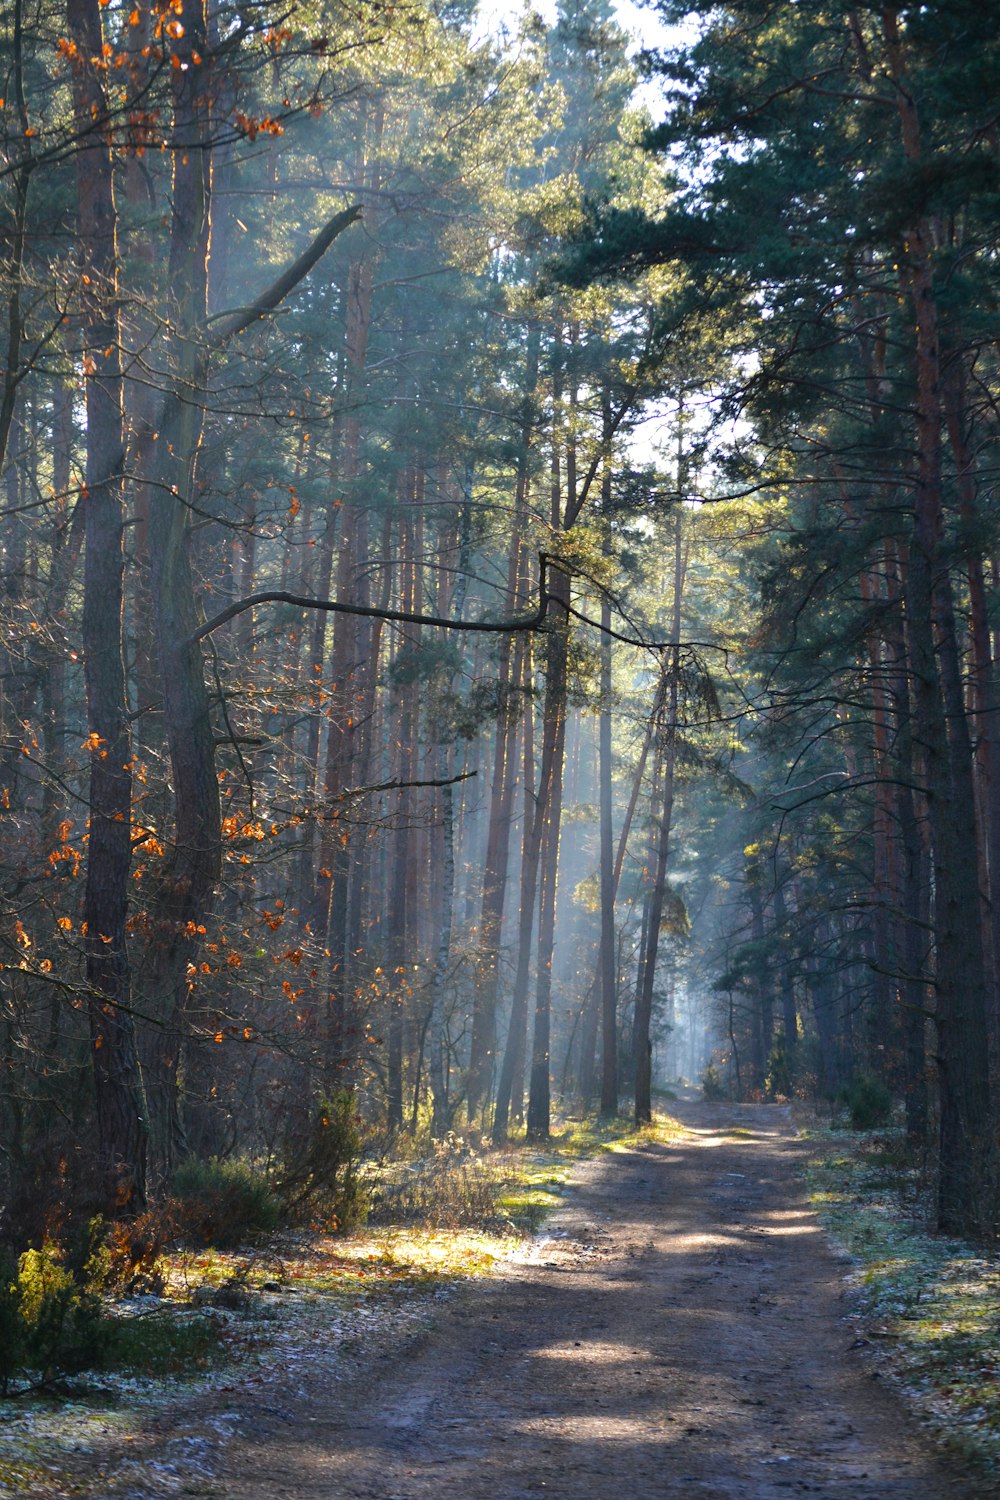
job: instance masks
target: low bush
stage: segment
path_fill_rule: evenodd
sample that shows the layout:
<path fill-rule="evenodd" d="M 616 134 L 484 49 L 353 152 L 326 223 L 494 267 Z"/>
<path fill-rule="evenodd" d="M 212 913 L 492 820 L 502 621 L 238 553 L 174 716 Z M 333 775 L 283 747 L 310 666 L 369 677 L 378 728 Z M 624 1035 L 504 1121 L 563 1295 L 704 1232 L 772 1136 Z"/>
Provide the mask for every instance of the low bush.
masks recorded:
<path fill-rule="evenodd" d="M 177 1238 L 178 1233 L 173 1204 L 169 1201 L 133 1218 L 112 1223 L 105 1229 L 103 1251 L 106 1261 L 105 1288 L 122 1296 L 139 1292 L 163 1293 L 163 1279 L 160 1266 L 161 1259 L 169 1244 Z"/>
<path fill-rule="evenodd" d="M 7 1395 L 16 1385 L 47 1385 L 59 1377 L 101 1364 L 108 1351 L 113 1333 L 100 1297 L 103 1263 L 92 1254 L 81 1268 L 68 1264 L 63 1248 L 46 1241 L 39 1249 L 29 1248 L 15 1259 L 8 1254 L 0 1264 L 0 1394 Z"/>
<path fill-rule="evenodd" d="M 283 1148 L 283 1165 L 274 1185 L 288 1217 L 321 1220 L 325 1228 L 347 1232 L 364 1222 L 368 1209 L 368 1186 L 364 1176 L 361 1125 L 354 1095 L 345 1089 L 317 1101 L 308 1117 L 298 1129 L 288 1130 Z"/>
<path fill-rule="evenodd" d="M 217 1318 L 198 1314 L 182 1317 L 173 1309 L 167 1311 L 113 1320 L 103 1364 L 135 1376 L 150 1378 L 195 1376 L 201 1371 L 219 1362 L 225 1355 L 221 1326 Z"/>
<path fill-rule="evenodd" d="M 711 1101 L 718 1101 L 728 1098 L 728 1093 L 722 1075 L 715 1064 L 709 1063 L 703 1071 L 701 1083 L 704 1099 Z"/>
<path fill-rule="evenodd" d="M 281 1217 L 282 1203 L 267 1178 L 245 1162 L 216 1159 L 200 1160 L 191 1157 L 177 1168 L 172 1183 L 172 1216 L 177 1232 L 184 1241 L 223 1250 L 236 1248 L 250 1240 L 274 1231 Z"/>
<path fill-rule="evenodd" d="M 781 1030 L 774 1040 L 768 1060 L 766 1078 L 766 1094 L 768 1099 L 787 1099 L 793 1094 L 793 1085 L 785 1039 L 785 1033 Z"/>
<path fill-rule="evenodd" d="M 843 1093 L 842 1098 L 847 1107 L 852 1128 L 859 1131 L 873 1130 L 890 1122 L 893 1110 L 893 1101 L 891 1093 L 883 1082 L 873 1075 L 864 1074 L 858 1076 Z"/>
<path fill-rule="evenodd" d="M 136 1220 L 108 1225 L 99 1217 L 58 1243 L 49 1239 L 18 1254 L 0 1250 L 0 1398 L 53 1386 L 58 1381 L 85 1371 L 114 1369 L 150 1377 L 192 1375 L 223 1357 L 223 1341 L 217 1320 L 199 1315 L 179 1316 L 174 1308 L 124 1317 L 107 1299 L 107 1292 L 134 1291 L 137 1283 L 153 1282 L 167 1219 L 147 1214 Z"/>

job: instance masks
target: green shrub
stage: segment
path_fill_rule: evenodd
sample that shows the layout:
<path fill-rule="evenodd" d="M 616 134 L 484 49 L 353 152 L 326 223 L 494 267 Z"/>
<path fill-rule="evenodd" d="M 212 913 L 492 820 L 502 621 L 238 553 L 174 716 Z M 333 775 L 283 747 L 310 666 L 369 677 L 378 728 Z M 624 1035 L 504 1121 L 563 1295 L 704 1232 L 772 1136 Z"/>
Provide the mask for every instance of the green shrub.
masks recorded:
<path fill-rule="evenodd" d="M 93 1253 L 80 1269 L 67 1264 L 63 1248 L 46 1241 L 40 1249 L 28 1248 L 15 1261 L 9 1255 L 0 1266 L 0 1393 L 7 1394 L 14 1383 L 46 1384 L 60 1376 L 101 1364 L 111 1343 L 111 1325 L 102 1305 L 100 1294 L 100 1257 Z"/>
<path fill-rule="evenodd" d="M 881 1080 L 871 1074 L 862 1074 L 842 1093 L 843 1101 L 847 1105 L 852 1128 L 861 1131 L 875 1129 L 888 1123 L 892 1117 L 893 1103 L 891 1093 Z"/>
<path fill-rule="evenodd" d="M 281 1214 L 281 1202 L 266 1178 L 245 1162 L 216 1159 L 200 1160 L 191 1157 L 177 1168 L 172 1183 L 174 1220 L 179 1234 L 186 1241 L 220 1249 L 232 1249 L 259 1235 L 270 1233 L 277 1227 Z"/>
<path fill-rule="evenodd" d="M 785 1039 L 785 1034 L 782 1030 L 777 1035 L 772 1045 L 768 1060 L 765 1085 L 768 1099 L 791 1097 L 793 1090 L 793 1085 Z"/>
<path fill-rule="evenodd" d="M 40 1387 L 85 1370 L 115 1368 L 146 1377 L 192 1375 L 215 1362 L 224 1354 L 221 1331 L 215 1320 L 196 1315 L 179 1318 L 174 1310 L 140 1317 L 115 1317 L 103 1302 L 102 1291 L 116 1280 L 114 1257 L 115 1236 L 126 1227 L 94 1219 L 87 1230 L 64 1245 L 45 1240 L 40 1249 L 30 1248 L 18 1256 L 0 1251 L 0 1397 L 32 1387 Z"/>
<path fill-rule="evenodd" d="M 293 1217 L 321 1218 L 327 1228 L 348 1231 L 364 1221 L 368 1210 L 368 1189 L 362 1171 L 363 1143 L 355 1099 L 351 1091 L 344 1089 L 317 1100 L 308 1118 L 300 1128 L 287 1133 L 283 1148 L 283 1165 L 275 1185 L 287 1214 Z"/>
<path fill-rule="evenodd" d="M 715 1064 L 710 1063 L 704 1068 L 701 1083 L 704 1099 L 711 1101 L 718 1101 L 727 1098 L 727 1091 L 721 1074 Z"/>

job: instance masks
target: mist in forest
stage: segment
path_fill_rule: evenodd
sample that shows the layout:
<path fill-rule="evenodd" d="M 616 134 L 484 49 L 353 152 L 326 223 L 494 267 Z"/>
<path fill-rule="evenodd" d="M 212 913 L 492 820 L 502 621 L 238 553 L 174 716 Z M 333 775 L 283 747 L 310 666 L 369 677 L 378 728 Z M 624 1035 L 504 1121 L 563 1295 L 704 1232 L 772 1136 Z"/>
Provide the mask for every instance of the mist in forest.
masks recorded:
<path fill-rule="evenodd" d="M 19 0 L 2 8 L 3 587 L 0 596 L 2 1054 L 0 1236 L 22 1248 L 70 1201 L 126 1218 L 164 1195 L 184 1162 L 229 1159 L 282 1176 L 338 1107 L 373 1141 L 545 1141 L 568 1117 L 632 1115 L 640 1124 L 679 1091 L 750 1101 L 836 1100 L 877 1085 L 941 1164 L 937 1222 L 976 1235 L 992 1222 L 998 1023 L 995 400 L 994 126 L 981 113 L 997 42 L 970 9 L 960 35 L 938 5 L 905 15 L 662 3 L 644 25 L 645 63 L 607 0 L 561 0 L 543 15 L 513 12 L 489 35 L 469 3 L 234 7 L 192 0 L 145 6 Z M 984 87 L 954 96 L 969 68 Z"/>

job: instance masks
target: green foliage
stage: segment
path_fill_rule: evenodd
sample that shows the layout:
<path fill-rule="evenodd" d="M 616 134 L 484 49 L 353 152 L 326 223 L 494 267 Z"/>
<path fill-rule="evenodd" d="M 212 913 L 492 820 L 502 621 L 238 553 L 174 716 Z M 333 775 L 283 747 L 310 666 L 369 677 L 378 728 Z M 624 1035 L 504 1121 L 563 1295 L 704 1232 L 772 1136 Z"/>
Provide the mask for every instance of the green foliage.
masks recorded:
<path fill-rule="evenodd" d="M 792 1078 L 783 1030 L 775 1037 L 768 1060 L 766 1078 L 766 1090 L 768 1098 L 790 1097 L 793 1089 Z"/>
<path fill-rule="evenodd" d="M 111 1323 L 107 1348 L 103 1363 L 130 1374 L 147 1378 L 190 1377 L 219 1361 L 223 1357 L 222 1326 L 215 1317 L 200 1315 L 181 1317 L 172 1309 L 166 1312 L 142 1317 L 117 1320 Z"/>
<path fill-rule="evenodd" d="M 397 689 L 417 682 L 430 683 L 448 680 L 460 670 L 462 663 L 461 653 L 451 641 L 432 639 L 416 645 L 409 645 L 398 653 L 387 670 L 387 678 Z"/>
<path fill-rule="evenodd" d="M 859 1131 L 871 1130 L 890 1123 L 893 1110 L 893 1101 L 891 1093 L 882 1081 L 870 1074 L 860 1074 L 843 1093 L 843 1101 L 847 1105 L 852 1128 Z"/>
<path fill-rule="evenodd" d="M 599 872 L 592 872 L 579 881 L 573 891 L 573 901 L 589 913 L 596 913 L 600 911 L 600 877 Z"/>
<path fill-rule="evenodd" d="M 243 1161 L 226 1161 L 215 1158 L 203 1161 L 191 1157 L 177 1169 L 172 1183 L 176 1227 L 184 1240 L 221 1249 L 236 1248 L 249 1239 L 272 1232 L 277 1227 L 281 1214 L 281 1201 L 265 1176 Z"/>
<path fill-rule="evenodd" d="M 39 1249 L 28 1248 L 18 1258 L 8 1252 L 0 1261 L 0 1395 L 6 1396 L 21 1390 L 50 1386 L 61 1378 L 95 1368 L 112 1369 L 149 1377 L 192 1373 L 217 1359 L 221 1351 L 220 1330 L 214 1320 L 198 1317 L 178 1318 L 174 1311 L 140 1318 L 111 1316 L 101 1295 L 115 1275 L 114 1245 L 101 1220 L 93 1220 L 88 1233 L 89 1250 L 82 1264 L 71 1247 L 45 1241 Z"/>
<path fill-rule="evenodd" d="M 47 1241 L 38 1249 L 28 1248 L 15 1260 L 0 1261 L 0 1391 L 5 1395 L 18 1383 L 45 1385 L 64 1374 L 74 1373 L 102 1362 L 110 1343 L 110 1325 L 100 1298 L 100 1279 L 103 1263 L 99 1257 L 90 1257 L 82 1270 L 67 1264 L 64 1249 Z"/>
<path fill-rule="evenodd" d="M 708 1063 L 704 1069 L 701 1082 L 704 1099 L 711 1101 L 718 1101 L 728 1097 L 728 1093 L 722 1076 L 714 1063 Z"/>
<path fill-rule="evenodd" d="M 317 1101 L 305 1129 L 288 1133 L 284 1148 L 284 1167 L 275 1187 L 286 1212 L 292 1216 L 320 1217 L 327 1228 L 346 1232 L 364 1222 L 368 1207 L 368 1190 L 362 1174 L 363 1144 L 360 1119 L 353 1092 L 343 1089 Z"/>

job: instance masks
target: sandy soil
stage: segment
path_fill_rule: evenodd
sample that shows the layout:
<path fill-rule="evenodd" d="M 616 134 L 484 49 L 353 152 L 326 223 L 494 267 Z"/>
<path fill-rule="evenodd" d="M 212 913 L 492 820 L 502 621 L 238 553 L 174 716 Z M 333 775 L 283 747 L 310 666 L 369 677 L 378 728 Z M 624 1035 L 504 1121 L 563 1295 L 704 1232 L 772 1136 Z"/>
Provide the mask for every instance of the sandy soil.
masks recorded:
<path fill-rule="evenodd" d="M 671 1500 L 783 1500 L 803 1493 L 831 1500 L 961 1500 L 977 1491 L 941 1458 L 859 1356 L 841 1292 L 843 1271 L 806 1206 L 795 1167 L 800 1146 L 782 1108 L 691 1104 L 675 1107 L 692 1132 L 678 1142 L 609 1155 L 580 1167 L 569 1202 L 541 1239 L 497 1276 L 431 1303 L 404 1329 L 354 1348 L 319 1347 L 260 1387 L 221 1393 L 172 1444 L 204 1441 L 203 1462 L 173 1467 L 172 1492 L 235 1500 L 517 1500 L 548 1495 L 567 1500 Z M 103 1493 L 135 1497 L 153 1493 L 145 1483 L 130 1485 L 121 1470 Z"/>

